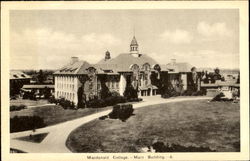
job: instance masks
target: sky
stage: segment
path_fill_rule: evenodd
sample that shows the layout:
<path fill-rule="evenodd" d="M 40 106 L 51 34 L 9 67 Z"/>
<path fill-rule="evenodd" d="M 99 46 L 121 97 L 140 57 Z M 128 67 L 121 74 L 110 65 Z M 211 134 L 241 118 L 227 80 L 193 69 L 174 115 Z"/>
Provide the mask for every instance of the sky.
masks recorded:
<path fill-rule="evenodd" d="M 96 63 L 104 57 L 107 50 L 111 52 L 111 58 L 123 53 L 129 53 L 129 46 L 134 34 L 139 45 L 139 52 L 152 57 L 160 64 L 165 64 L 169 63 L 171 59 L 176 59 L 176 62 L 187 62 L 196 67 L 223 68 L 239 68 L 239 15 L 238 10 L 230 9 L 159 9 L 151 10 L 147 9 L 139 10 L 12 10 L 10 13 L 10 69 L 57 69 L 67 64 L 72 56 L 77 56 L 80 60 L 84 60 L 92 64 Z"/>

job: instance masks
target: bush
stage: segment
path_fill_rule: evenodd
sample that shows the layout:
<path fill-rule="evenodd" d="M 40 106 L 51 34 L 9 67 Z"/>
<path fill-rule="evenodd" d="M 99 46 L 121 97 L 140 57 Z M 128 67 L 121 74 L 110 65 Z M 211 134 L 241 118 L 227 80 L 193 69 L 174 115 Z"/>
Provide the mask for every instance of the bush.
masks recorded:
<path fill-rule="evenodd" d="M 205 92 L 201 90 L 195 92 L 194 93 L 193 91 L 192 96 L 201 96 L 205 95 Z"/>
<path fill-rule="evenodd" d="M 109 113 L 109 118 L 114 119 L 119 119 L 123 121 L 123 122 L 127 120 L 133 113 L 134 110 L 132 104 L 120 104 L 113 106 L 113 109 L 111 113 Z"/>
<path fill-rule="evenodd" d="M 87 107 L 96 108 L 101 108 L 107 106 L 112 106 L 118 103 L 124 103 L 126 102 L 126 98 L 121 96 L 110 96 L 104 99 L 93 99 L 87 102 Z"/>
<path fill-rule="evenodd" d="M 124 92 L 124 98 L 125 96 L 128 100 L 132 98 L 133 99 L 134 98 L 138 98 L 138 91 L 135 89 L 134 88 L 131 84 L 127 84 Z"/>
<path fill-rule="evenodd" d="M 163 98 L 167 98 L 180 96 L 181 94 L 181 93 L 174 90 L 175 89 L 169 89 L 171 90 L 166 90 L 166 92 L 165 92 L 160 96 Z"/>
<path fill-rule="evenodd" d="M 74 103 L 75 102 L 72 102 L 68 100 L 64 99 L 66 98 L 55 99 L 55 97 L 53 96 L 51 97 L 50 97 L 48 101 L 51 103 L 59 104 L 61 106 L 65 109 L 76 109 L 76 107 Z"/>
<path fill-rule="evenodd" d="M 162 142 L 157 142 L 152 145 L 153 149 L 155 149 L 156 152 L 216 152 L 216 151 L 209 148 L 210 147 L 206 147 L 200 146 L 201 147 L 189 146 L 185 146 L 177 144 L 166 144 L 166 145 Z"/>
<path fill-rule="evenodd" d="M 143 100 L 142 98 L 132 98 L 127 101 L 129 102 L 139 102 Z"/>
<path fill-rule="evenodd" d="M 214 101 L 223 101 L 222 97 L 226 96 L 222 93 L 220 93 L 214 97 L 211 101 L 213 102 Z"/>
<path fill-rule="evenodd" d="M 185 96 L 192 96 L 193 92 L 193 90 L 186 90 L 180 95 Z"/>
<path fill-rule="evenodd" d="M 10 119 L 10 132 L 16 132 L 29 130 L 33 130 L 39 128 L 45 127 L 47 125 L 44 122 L 43 118 L 42 118 L 38 116 L 15 116 L 15 117 Z"/>
<path fill-rule="evenodd" d="M 106 103 L 103 99 L 94 99 L 87 102 L 87 107 L 97 108 L 104 107 L 105 107 Z"/>
<path fill-rule="evenodd" d="M 75 109 L 75 105 L 74 102 L 72 102 L 68 100 L 64 99 L 66 98 L 62 98 L 58 100 L 58 104 L 60 105 L 65 109 Z"/>
<path fill-rule="evenodd" d="M 25 92 L 23 96 L 23 100 L 24 99 L 36 100 L 36 97 L 34 92 L 33 91 L 31 92 Z"/>
<path fill-rule="evenodd" d="M 50 96 L 52 97 L 49 97 L 48 101 L 49 103 L 53 103 L 57 104 L 58 103 L 57 98 L 56 100 L 54 96 Z"/>
<path fill-rule="evenodd" d="M 10 111 L 19 111 L 23 109 L 26 109 L 27 108 L 26 105 L 21 105 L 17 106 L 14 105 L 10 106 Z"/>

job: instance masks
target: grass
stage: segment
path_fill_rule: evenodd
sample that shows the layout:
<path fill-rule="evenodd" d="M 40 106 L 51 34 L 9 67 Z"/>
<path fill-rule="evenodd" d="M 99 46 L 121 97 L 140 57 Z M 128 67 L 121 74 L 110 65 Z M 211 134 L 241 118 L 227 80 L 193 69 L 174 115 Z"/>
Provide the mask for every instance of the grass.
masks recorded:
<path fill-rule="evenodd" d="M 17 138 L 16 139 L 24 141 L 27 141 L 35 143 L 41 143 L 44 138 L 49 134 L 47 133 L 40 133 L 42 134 L 38 134 L 26 136 Z"/>
<path fill-rule="evenodd" d="M 49 125 L 53 125 L 59 123 L 71 120 L 85 116 L 98 112 L 106 110 L 112 107 L 98 108 L 90 108 L 80 109 L 76 110 L 64 109 L 60 106 L 54 105 L 48 105 L 46 106 L 45 106 L 30 108 L 19 111 L 14 111 L 10 112 L 10 117 L 12 118 L 15 116 L 39 116 L 44 119 L 45 124 L 49 126 Z"/>
<path fill-rule="evenodd" d="M 66 143 L 67 147 L 73 152 L 142 152 L 141 150 L 147 146 L 151 146 L 156 142 L 161 142 L 165 144 L 174 144 L 187 147 L 206 147 L 219 152 L 236 152 L 240 151 L 240 109 L 239 104 L 234 104 L 230 102 L 208 102 L 205 100 L 201 100 L 197 101 L 189 101 L 156 105 L 141 108 L 134 111 L 135 115 L 130 117 L 126 122 L 111 119 L 99 120 L 97 119 L 82 126 L 73 131 L 69 136 Z"/>
<path fill-rule="evenodd" d="M 23 105 L 30 106 L 35 106 L 42 105 L 50 103 L 45 99 L 36 100 L 35 102 L 35 100 L 23 99 L 19 98 L 15 100 L 10 100 L 10 106 L 14 105 L 15 106 Z"/>

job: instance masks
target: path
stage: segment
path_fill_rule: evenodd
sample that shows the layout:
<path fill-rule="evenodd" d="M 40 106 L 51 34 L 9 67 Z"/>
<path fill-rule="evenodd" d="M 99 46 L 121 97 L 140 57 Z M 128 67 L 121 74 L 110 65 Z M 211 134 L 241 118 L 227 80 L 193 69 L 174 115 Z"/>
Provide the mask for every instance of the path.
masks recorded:
<path fill-rule="evenodd" d="M 94 114 L 80 118 L 65 122 L 39 129 L 36 130 L 35 134 L 44 133 L 49 133 L 41 143 L 34 143 L 15 139 L 15 138 L 24 136 L 28 136 L 34 132 L 30 131 L 27 131 L 15 133 L 11 133 L 10 147 L 12 148 L 21 150 L 25 152 L 34 153 L 71 153 L 71 152 L 66 146 L 66 141 L 69 135 L 73 130 L 82 125 L 88 122 L 98 118 L 111 112 L 111 108 L 110 110 L 105 111 Z M 144 101 L 133 105 L 134 109 L 147 106 L 150 105 L 166 103 L 174 102 L 189 101 L 205 99 L 212 99 L 209 97 L 179 97 L 167 99 L 163 99 L 158 96 L 155 96 L 151 97 L 144 97 L 143 99 Z"/>

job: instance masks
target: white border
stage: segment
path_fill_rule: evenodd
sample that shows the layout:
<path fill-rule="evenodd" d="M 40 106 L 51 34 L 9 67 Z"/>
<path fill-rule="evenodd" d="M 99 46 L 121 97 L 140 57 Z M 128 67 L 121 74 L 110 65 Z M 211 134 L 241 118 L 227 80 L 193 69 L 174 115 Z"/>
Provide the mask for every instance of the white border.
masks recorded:
<path fill-rule="evenodd" d="M 239 9 L 240 15 L 240 51 L 241 93 L 241 152 L 228 153 L 222 153 L 218 152 L 214 153 L 172 153 L 173 159 L 168 158 L 165 160 L 249 160 L 249 78 L 249 69 L 248 71 L 249 64 L 248 29 L 249 31 L 248 21 L 249 17 L 248 12 L 248 1 L 178 1 L 143 1 L 145 2 L 139 1 L 111 1 L 107 2 L 101 1 L 76 1 L 72 2 L 66 1 L 68 2 L 1 2 L 2 9 L 1 12 L 1 65 L 1 97 L 2 105 L 1 109 L 2 135 L 2 156 L 4 161 L 10 160 L 11 161 L 16 160 L 25 161 L 34 160 L 38 161 L 51 160 L 73 161 L 78 160 L 87 160 L 86 155 L 97 156 L 109 156 L 112 158 L 113 153 L 76 154 L 78 153 L 66 154 L 46 153 L 32 154 L 9 154 L 9 96 L 9 22 L 9 10 L 52 10 L 75 9 Z M 133 155 L 133 153 L 115 153 L 116 155 L 125 156 Z M 170 153 L 160 154 L 168 157 Z M 115 161 L 120 159 L 109 159 Z M 138 154 L 141 155 L 147 156 L 147 154 Z"/>

